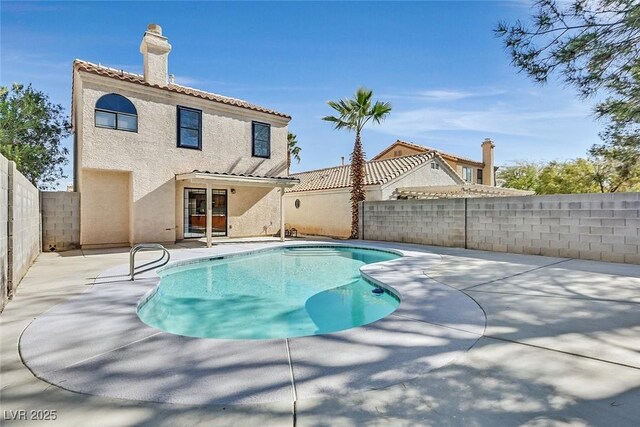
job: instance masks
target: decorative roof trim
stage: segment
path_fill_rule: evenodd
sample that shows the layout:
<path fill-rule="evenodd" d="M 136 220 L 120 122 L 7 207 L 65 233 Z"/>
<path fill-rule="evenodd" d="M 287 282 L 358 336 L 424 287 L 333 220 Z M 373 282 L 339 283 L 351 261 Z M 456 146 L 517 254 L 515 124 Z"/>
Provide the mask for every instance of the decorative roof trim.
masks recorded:
<path fill-rule="evenodd" d="M 127 72 L 77 59 L 72 63 L 75 70 L 137 84 L 144 86 L 187 95 L 219 103 L 273 115 L 287 119 L 292 119 L 290 115 L 285 114 L 238 99 L 196 89 L 176 84 L 170 84 L 163 86 L 149 83 L 145 81 L 142 75 Z"/>

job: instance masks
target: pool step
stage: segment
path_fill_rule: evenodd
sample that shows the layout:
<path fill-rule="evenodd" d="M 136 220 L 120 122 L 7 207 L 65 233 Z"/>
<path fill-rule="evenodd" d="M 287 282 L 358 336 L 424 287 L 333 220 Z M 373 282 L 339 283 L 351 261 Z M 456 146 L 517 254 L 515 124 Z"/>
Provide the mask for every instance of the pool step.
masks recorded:
<path fill-rule="evenodd" d="M 289 248 L 283 251 L 283 255 L 292 256 L 331 256 L 342 255 L 345 253 L 342 251 L 336 250 L 332 248 Z"/>

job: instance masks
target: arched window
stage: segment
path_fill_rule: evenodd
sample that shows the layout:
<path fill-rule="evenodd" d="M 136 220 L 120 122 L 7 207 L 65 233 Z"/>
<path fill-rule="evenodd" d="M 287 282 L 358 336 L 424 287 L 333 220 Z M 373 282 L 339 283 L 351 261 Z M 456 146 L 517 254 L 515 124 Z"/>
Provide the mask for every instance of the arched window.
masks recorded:
<path fill-rule="evenodd" d="M 96 102 L 95 111 L 95 126 L 106 128 L 137 132 L 137 110 L 131 101 L 121 95 L 112 93 L 103 96 Z"/>

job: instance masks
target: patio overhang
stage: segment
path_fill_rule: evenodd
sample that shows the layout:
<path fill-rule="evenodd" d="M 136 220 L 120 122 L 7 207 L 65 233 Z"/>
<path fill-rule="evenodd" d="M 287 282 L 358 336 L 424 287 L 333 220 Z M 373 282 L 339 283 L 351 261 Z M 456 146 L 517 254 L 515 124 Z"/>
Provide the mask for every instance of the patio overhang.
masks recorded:
<path fill-rule="evenodd" d="M 194 171 L 175 175 L 176 181 L 188 181 L 195 184 L 205 185 L 206 191 L 206 204 L 207 208 L 206 219 L 206 235 L 207 247 L 212 247 L 212 199 L 211 190 L 214 185 L 263 187 L 280 189 L 280 240 L 284 242 L 285 236 L 284 197 L 285 189 L 294 186 L 300 182 L 298 178 L 282 177 L 258 176 L 247 174 L 238 174 L 202 171 Z"/>
<path fill-rule="evenodd" d="M 185 180 L 199 184 L 213 184 L 218 183 L 226 185 L 265 187 L 272 187 L 270 188 L 282 187 L 287 188 L 292 187 L 300 182 L 298 178 L 284 177 L 280 177 L 258 176 L 246 174 L 238 174 L 201 171 L 195 171 L 175 175 L 176 180 Z"/>
<path fill-rule="evenodd" d="M 489 197 L 498 197 L 521 196 L 534 195 L 533 191 L 520 190 L 509 188 L 488 186 L 479 184 L 466 184 L 462 185 L 431 186 L 419 187 L 409 187 L 397 188 L 394 195 L 399 199 L 437 199 L 460 198 Z"/>

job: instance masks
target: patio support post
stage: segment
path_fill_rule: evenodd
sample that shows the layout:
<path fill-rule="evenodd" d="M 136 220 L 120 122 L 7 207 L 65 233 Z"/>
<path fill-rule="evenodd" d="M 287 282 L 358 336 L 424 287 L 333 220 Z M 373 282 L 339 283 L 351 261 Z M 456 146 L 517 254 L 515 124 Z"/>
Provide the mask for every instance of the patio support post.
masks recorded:
<path fill-rule="evenodd" d="M 206 184 L 206 207 L 207 205 L 206 212 L 206 240 L 207 248 L 211 248 L 212 244 L 212 204 L 211 185 L 208 181 Z"/>
<path fill-rule="evenodd" d="M 284 187 L 280 187 L 280 241 L 284 241 L 285 239 L 285 225 L 284 204 Z"/>

